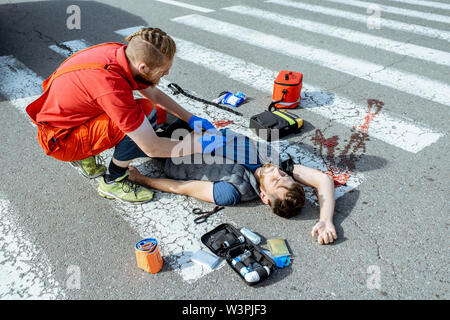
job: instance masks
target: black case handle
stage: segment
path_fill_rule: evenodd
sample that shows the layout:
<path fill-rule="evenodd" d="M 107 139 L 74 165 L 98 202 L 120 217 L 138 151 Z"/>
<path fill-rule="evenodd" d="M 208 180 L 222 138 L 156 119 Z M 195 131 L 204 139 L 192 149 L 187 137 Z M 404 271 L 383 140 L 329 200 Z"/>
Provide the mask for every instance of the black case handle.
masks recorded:
<path fill-rule="evenodd" d="M 269 106 L 268 109 L 268 111 L 272 112 L 272 109 L 275 108 L 275 104 L 282 102 L 286 93 L 287 93 L 287 89 L 283 89 L 282 94 L 282 96 L 280 100 L 272 102 Z"/>

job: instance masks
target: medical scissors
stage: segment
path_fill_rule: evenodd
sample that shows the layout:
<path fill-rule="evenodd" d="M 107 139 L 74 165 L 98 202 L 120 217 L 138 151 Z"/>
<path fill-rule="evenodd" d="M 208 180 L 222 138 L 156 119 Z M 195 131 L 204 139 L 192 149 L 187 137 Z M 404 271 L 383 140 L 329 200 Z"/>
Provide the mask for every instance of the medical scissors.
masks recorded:
<path fill-rule="evenodd" d="M 213 214 L 225 208 L 226 207 L 220 206 L 216 206 L 213 210 L 209 211 L 204 211 L 200 208 L 195 208 L 191 211 L 196 215 L 202 215 L 200 216 L 195 218 L 194 221 L 197 224 L 199 224 L 207 221 L 207 218 Z"/>

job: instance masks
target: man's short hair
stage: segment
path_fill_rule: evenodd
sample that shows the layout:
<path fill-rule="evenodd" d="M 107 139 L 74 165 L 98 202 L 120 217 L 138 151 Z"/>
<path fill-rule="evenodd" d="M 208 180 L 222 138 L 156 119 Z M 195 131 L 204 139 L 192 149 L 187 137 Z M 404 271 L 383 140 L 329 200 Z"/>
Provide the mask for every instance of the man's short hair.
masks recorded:
<path fill-rule="evenodd" d="M 162 66 L 167 60 L 172 60 L 176 52 L 176 45 L 173 39 L 165 32 L 158 28 L 145 27 L 137 31 L 125 38 L 128 43 L 127 54 L 132 62 L 144 62 L 151 69 Z"/>
<path fill-rule="evenodd" d="M 288 189 L 283 199 L 278 198 L 274 198 L 270 203 L 273 212 L 277 215 L 284 218 L 290 218 L 296 215 L 300 214 L 301 210 L 304 205 L 305 201 L 305 194 L 303 186 L 300 183 L 296 182 Z"/>

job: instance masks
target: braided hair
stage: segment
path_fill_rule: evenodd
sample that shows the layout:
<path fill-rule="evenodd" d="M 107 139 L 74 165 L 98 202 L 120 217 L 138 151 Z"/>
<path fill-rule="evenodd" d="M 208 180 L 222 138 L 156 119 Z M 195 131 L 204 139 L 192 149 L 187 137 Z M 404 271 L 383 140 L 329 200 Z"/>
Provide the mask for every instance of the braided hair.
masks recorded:
<path fill-rule="evenodd" d="M 127 55 L 133 62 L 143 61 L 149 68 L 158 67 L 168 60 L 172 60 L 176 51 L 176 45 L 173 39 L 163 31 L 158 28 L 145 27 L 124 38 L 128 42 Z"/>

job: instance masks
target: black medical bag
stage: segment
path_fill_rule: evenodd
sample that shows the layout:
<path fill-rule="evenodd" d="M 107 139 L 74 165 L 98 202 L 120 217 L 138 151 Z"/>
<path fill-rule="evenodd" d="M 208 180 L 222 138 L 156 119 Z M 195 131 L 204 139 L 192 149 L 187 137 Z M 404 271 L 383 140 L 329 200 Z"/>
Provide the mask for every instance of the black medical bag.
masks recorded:
<path fill-rule="evenodd" d="M 236 272 L 245 283 L 251 286 L 260 283 L 269 277 L 276 270 L 276 264 L 268 255 L 263 252 L 261 248 L 254 244 L 244 236 L 241 232 L 231 225 L 225 223 L 218 226 L 201 237 L 201 241 L 216 255 L 225 259 L 230 267 Z"/>
<path fill-rule="evenodd" d="M 249 127 L 254 130 L 257 135 L 261 138 L 267 141 L 274 141 L 295 132 L 299 131 L 303 124 L 303 120 L 299 117 L 293 113 L 289 112 L 285 110 L 278 110 L 272 111 L 270 107 L 269 110 L 253 116 L 250 118 L 250 122 Z"/>

